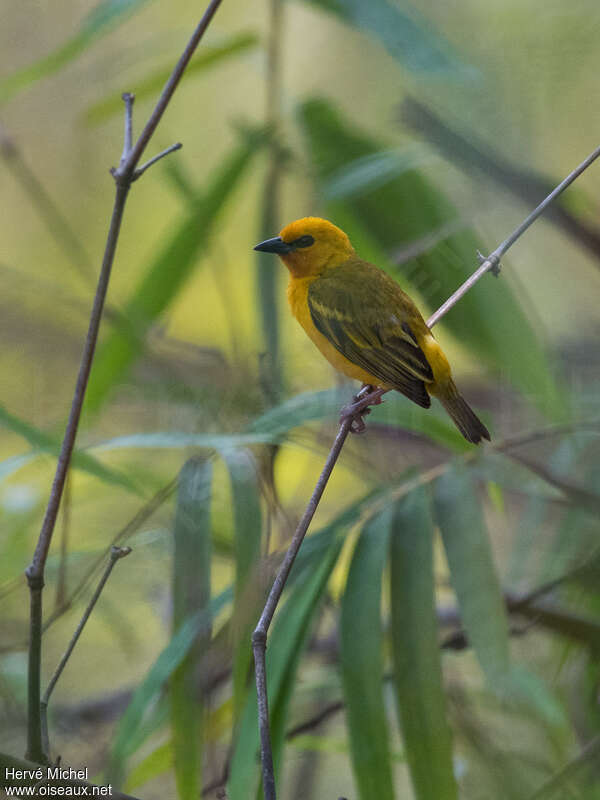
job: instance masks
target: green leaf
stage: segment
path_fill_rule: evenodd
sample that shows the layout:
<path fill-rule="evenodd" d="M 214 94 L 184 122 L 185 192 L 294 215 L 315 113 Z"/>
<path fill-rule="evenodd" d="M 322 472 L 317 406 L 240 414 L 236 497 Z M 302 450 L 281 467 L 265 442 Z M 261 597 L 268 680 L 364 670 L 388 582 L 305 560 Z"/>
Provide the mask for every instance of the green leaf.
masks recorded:
<path fill-rule="evenodd" d="M 307 423 L 329 418 L 333 421 L 337 421 L 341 408 L 350 402 L 352 397 L 352 385 L 323 391 L 302 393 L 265 412 L 249 426 L 248 431 L 257 435 L 270 435 L 276 440 L 280 440 L 293 429 Z M 439 406 L 435 406 L 431 409 L 421 409 L 394 391 L 386 395 L 382 404 L 372 408 L 368 423 L 375 423 L 398 426 L 404 429 L 427 436 L 439 444 L 449 448 L 456 452 L 465 452 L 469 446 Z"/>
<path fill-rule="evenodd" d="M 207 609 L 195 613 L 183 623 L 160 654 L 135 692 L 119 723 L 111 746 L 108 773 L 112 783 L 116 785 L 120 783 L 127 759 L 134 753 L 137 732 L 143 725 L 147 713 L 162 687 L 185 658 L 189 650 L 202 632 L 210 628 L 213 617 L 221 611 L 232 600 L 233 594 L 232 587 L 229 587 L 211 600 Z"/>
<path fill-rule="evenodd" d="M 212 466 L 209 461 L 193 458 L 186 462 L 180 473 L 178 497 L 174 531 L 174 545 L 172 586 L 173 608 L 173 630 L 174 636 L 188 618 L 196 613 L 205 611 L 210 600 L 211 572 L 211 536 L 210 507 L 212 475 Z M 176 786 L 180 800 L 196 800 L 200 792 L 203 736 L 203 709 L 199 698 L 198 683 L 198 666 L 210 640 L 210 629 L 207 625 L 199 633 L 183 660 L 170 677 L 169 692 Z"/>
<path fill-rule="evenodd" d="M 124 791 L 129 792 L 138 787 L 170 771 L 173 767 L 174 758 L 172 741 L 168 741 L 155 749 L 132 769 L 127 778 L 124 785 Z"/>
<path fill-rule="evenodd" d="M 340 631 L 340 657 L 346 707 L 346 718 L 350 736 L 352 763 L 361 799 L 368 800 L 372 798 L 394 799 L 386 715 L 382 696 L 383 678 L 381 607 L 382 572 L 388 551 L 391 520 L 391 512 L 388 508 L 367 523 L 360 535 L 353 555 L 341 608 Z"/>
<path fill-rule="evenodd" d="M 40 80 L 56 73 L 88 49 L 93 42 L 110 31 L 142 7 L 149 0 L 102 0 L 83 21 L 79 32 L 50 53 L 27 66 L 19 69 L 0 81 L 0 103 L 6 102 L 21 90 Z"/>
<path fill-rule="evenodd" d="M 173 431 L 175 432 L 159 432 L 131 434 L 117 437 L 93 446 L 90 449 L 96 452 L 110 451 L 122 449 L 180 449 L 193 447 L 220 451 L 238 447 L 259 444 L 272 443 L 277 440 L 274 436 L 265 433 L 233 434 L 197 434 Z"/>
<path fill-rule="evenodd" d="M 283 748 L 287 710 L 292 692 L 298 663 L 306 642 L 315 610 L 340 551 L 342 542 L 337 536 L 331 543 L 326 555 L 316 563 L 307 580 L 297 583 L 277 617 L 272 634 L 269 639 L 266 662 L 273 756 L 277 770 Z M 254 794 L 258 779 L 258 765 L 257 756 L 259 743 L 256 693 L 255 688 L 249 695 L 241 721 L 232 758 L 228 787 L 228 797 L 232 800 L 246 800 Z"/>
<path fill-rule="evenodd" d="M 503 596 L 493 561 L 488 534 L 485 526 L 481 505 L 469 471 L 457 463 L 453 468 L 448 470 L 435 483 L 434 495 L 436 519 L 440 529 L 450 570 L 452 584 L 456 594 L 465 631 L 491 686 L 496 685 L 507 677 L 509 670 L 509 653 L 508 624 Z"/>
<path fill-rule="evenodd" d="M 443 687 L 436 611 L 433 566 L 433 525 L 426 490 L 422 487 L 410 493 L 407 497 L 395 504 L 391 545 L 391 610 L 394 680 L 405 751 L 417 800 L 455 800 L 458 796 L 453 772 L 451 735 L 446 716 L 446 705 Z"/>
<path fill-rule="evenodd" d="M 600 736 L 596 736 L 586 744 L 580 753 L 539 788 L 534 794 L 530 796 L 529 800 L 565 800 L 565 792 L 569 791 L 572 797 L 572 790 L 577 787 L 576 797 L 597 800 L 597 766 L 600 753 Z M 581 794 L 581 790 L 587 783 L 591 789 L 590 793 Z"/>
<path fill-rule="evenodd" d="M 323 189 L 326 200 L 342 200 L 386 184 L 393 177 L 401 176 L 406 171 L 413 170 L 431 161 L 432 157 L 430 152 L 420 145 L 410 145 L 401 149 L 389 150 L 373 153 L 357 159 L 342 167 L 340 171 L 329 178 Z"/>
<path fill-rule="evenodd" d="M 406 70 L 422 75 L 467 80 L 472 80 L 478 76 L 477 70 L 463 62 L 449 42 L 411 5 L 402 0 L 392 3 L 387 0 L 370 0 L 366 3 L 361 0 L 310 0 L 310 2 L 331 12 L 353 26 L 374 36 L 384 45 L 386 49 Z"/>
<path fill-rule="evenodd" d="M 183 80 L 187 80 L 191 76 L 216 66 L 231 57 L 254 48 L 258 42 L 258 38 L 254 33 L 244 32 L 229 37 L 220 44 L 211 46 L 203 45 L 202 49 L 196 54 L 184 73 Z M 132 89 L 136 99 L 136 106 L 142 101 L 157 96 L 170 76 L 173 68 L 171 63 L 169 66 L 155 70 L 149 75 L 134 84 Z M 93 104 L 86 112 L 85 119 L 90 124 L 97 124 L 114 115 L 123 113 L 123 103 L 121 92 L 117 92 Z"/>
<path fill-rule="evenodd" d="M 58 457 L 62 445 L 59 440 L 49 435 L 22 419 L 12 414 L 0 405 L 0 424 L 9 430 L 25 439 L 35 449 Z M 139 490 L 134 483 L 125 475 L 119 471 L 107 467 L 91 455 L 81 450 L 75 450 L 72 457 L 72 466 L 88 473 L 107 483 L 120 486 L 139 495 Z M 14 456 L 0 463 L 0 477 L 5 477 L 34 459 L 36 454 L 25 454 L 20 456 Z"/>
<path fill-rule="evenodd" d="M 445 195 L 420 172 L 408 170 L 398 175 L 392 169 L 389 180 L 344 199 L 325 203 L 325 211 L 335 222 L 344 215 L 355 221 L 353 228 L 362 227 L 387 257 L 403 262 L 396 272 L 402 285 L 409 293 L 418 290 L 432 311 L 436 309 L 475 271 L 477 250 L 485 250 L 472 230 L 461 223 L 459 212 Z M 547 356 L 532 324 L 514 296 L 506 279 L 486 276 L 445 316 L 442 324 L 475 356 L 488 364 L 518 387 L 547 414 L 557 417 L 566 414 L 566 403 L 551 374 Z M 387 151 L 385 146 L 351 127 L 326 100 L 310 100 L 300 106 L 300 115 L 320 186 L 325 193 L 331 180 L 349 165 Z M 359 254 L 366 259 L 371 256 L 359 248 Z M 352 240 L 355 230 L 346 229 Z M 378 265 L 385 269 L 386 264 L 379 260 Z"/>
<path fill-rule="evenodd" d="M 254 154 L 265 139 L 261 133 L 247 136 L 222 163 L 203 196 L 190 206 L 169 240 L 152 262 L 122 313 L 121 319 L 127 320 L 127 324 L 116 326 L 100 347 L 93 366 L 86 402 L 88 411 L 94 412 L 98 410 L 115 384 L 123 380 L 132 364 L 142 351 L 144 336 L 149 327 L 171 303 L 190 277 L 200 255 L 204 252 L 219 214 L 248 167 Z"/>
<path fill-rule="evenodd" d="M 260 548 L 262 528 L 262 519 L 257 471 L 256 465 L 250 453 L 244 450 L 225 450 L 222 455 L 228 469 L 231 483 L 233 504 L 236 573 L 234 609 L 232 623 L 234 631 L 233 690 L 235 720 L 240 716 L 247 693 L 248 677 L 252 660 L 251 633 L 260 613 L 259 605 L 263 598 L 261 592 L 257 590 L 257 567 L 260 557 Z"/>

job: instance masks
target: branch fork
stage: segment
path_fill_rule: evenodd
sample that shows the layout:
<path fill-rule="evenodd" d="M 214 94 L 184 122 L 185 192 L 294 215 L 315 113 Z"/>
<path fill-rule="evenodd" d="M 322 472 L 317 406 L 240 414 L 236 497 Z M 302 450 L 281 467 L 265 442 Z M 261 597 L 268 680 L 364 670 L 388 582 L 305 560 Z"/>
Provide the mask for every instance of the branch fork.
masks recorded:
<path fill-rule="evenodd" d="M 118 167 L 111 170 L 115 183 L 115 198 L 106 243 L 71 407 L 46 510 L 32 561 L 26 572 L 30 593 L 30 624 L 29 635 L 27 759 L 42 764 L 49 762 L 42 739 L 41 679 L 42 600 L 45 567 L 75 443 L 92 364 L 126 202 L 131 184 L 155 162 L 181 146 L 175 144 L 138 168 L 138 164 L 166 109 L 199 43 L 223 0 L 210 0 L 205 12 L 184 49 L 139 137 L 133 142 L 133 112 L 134 96 L 130 93 L 124 93 L 125 115 L 123 152 Z"/>

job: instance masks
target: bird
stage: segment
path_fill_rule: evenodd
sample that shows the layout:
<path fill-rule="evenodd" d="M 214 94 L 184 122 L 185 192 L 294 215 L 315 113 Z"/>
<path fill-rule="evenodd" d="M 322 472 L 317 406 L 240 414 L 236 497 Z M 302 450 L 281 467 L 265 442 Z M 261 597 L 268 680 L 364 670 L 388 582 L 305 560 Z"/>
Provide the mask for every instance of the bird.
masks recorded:
<path fill-rule="evenodd" d="M 285 226 L 277 236 L 261 242 L 254 247 L 256 251 L 277 254 L 289 271 L 287 297 L 292 314 L 323 355 L 337 370 L 369 387 L 398 391 L 422 408 L 430 408 L 432 395 L 439 400 L 465 439 L 474 444 L 490 439 L 489 432 L 458 391 L 453 379 L 449 362 L 414 302 L 386 272 L 359 257 L 345 232 L 328 220 L 309 216 L 294 221 Z"/>

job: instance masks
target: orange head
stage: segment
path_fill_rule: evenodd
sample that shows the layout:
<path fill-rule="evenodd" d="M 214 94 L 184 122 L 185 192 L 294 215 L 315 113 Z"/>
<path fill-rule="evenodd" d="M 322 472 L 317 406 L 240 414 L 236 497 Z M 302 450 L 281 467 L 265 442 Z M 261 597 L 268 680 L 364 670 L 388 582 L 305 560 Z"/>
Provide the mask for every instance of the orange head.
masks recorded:
<path fill-rule="evenodd" d="M 355 252 L 346 234 L 340 229 L 327 220 L 316 217 L 305 217 L 289 224 L 282 229 L 278 237 L 266 240 L 255 246 L 254 250 L 278 254 L 295 278 L 318 276 L 323 270 L 346 262 Z"/>

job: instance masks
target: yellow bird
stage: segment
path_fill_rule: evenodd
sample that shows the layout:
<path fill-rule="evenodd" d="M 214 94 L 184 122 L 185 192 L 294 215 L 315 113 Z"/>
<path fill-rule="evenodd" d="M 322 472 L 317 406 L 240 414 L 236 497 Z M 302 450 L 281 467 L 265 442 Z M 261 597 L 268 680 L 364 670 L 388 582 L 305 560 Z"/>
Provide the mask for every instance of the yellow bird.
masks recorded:
<path fill-rule="evenodd" d="M 344 374 L 371 386 L 397 390 L 424 409 L 431 406 L 430 394 L 437 397 L 465 438 L 475 444 L 490 437 L 489 432 L 456 389 L 447 359 L 411 298 L 381 269 L 359 258 L 345 233 L 329 221 L 315 217 L 306 217 L 290 223 L 275 237 L 256 245 L 255 250 L 277 254 L 288 268 L 290 275 L 287 294 L 292 313 L 327 360 Z"/>

